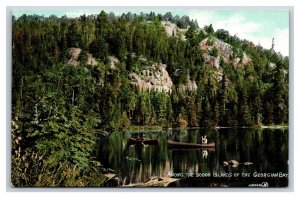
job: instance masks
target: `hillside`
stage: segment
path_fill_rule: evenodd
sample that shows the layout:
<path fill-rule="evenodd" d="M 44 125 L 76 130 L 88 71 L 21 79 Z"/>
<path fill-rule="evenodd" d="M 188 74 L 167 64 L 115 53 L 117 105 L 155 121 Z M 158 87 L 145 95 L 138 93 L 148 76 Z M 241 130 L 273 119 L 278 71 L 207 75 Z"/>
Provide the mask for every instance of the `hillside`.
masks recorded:
<path fill-rule="evenodd" d="M 283 123 L 287 121 L 287 106 L 288 58 L 275 53 L 272 49 L 264 49 L 259 46 L 255 46 L 251 41 L 242 40 L 229 34 L 226 30 L 214 30 L 212 25 L 199 28 L 196 22 L 191 21 L 187 18 L 173 20 L 165 15 L 160 17 L 147 15 L 128 20 L 126 15 L 112 19 L 103 11 L 97 16 L 82 16 L 76 19 L 60 18 L 47 18 L 32 16 L 23 16 L 13 22 L 13 44 L 14 76 L 19 77 L 14 79 L 13 85 L 14 93 L 19 93 L 21 77 L 31 73 L 43 75 L 48 69 L 58 64 L 66 64 L 76 68 L 84 67 L 93 73 L 93 77 L 103 86 L 111 85 L 113 89 L 120 91 L 113 98 L 119 98 L 124 88 L 135 93 L 135 102 L 134 109 L 126 109 L 121 103 L 117 112 L 126 116 L 130 123 L 146 124 L 138 120 L 132 120 L 129 113 L 133 111 L 137 113 L 143 97 L 151 97 L 152 91 L 170 93 L 165 95 L 171 103 L 173 114 L 171 123 L 175 124 L 181 115 L 191 126 L 206 125 L 232 125 L 236 119 L 240 119 L 239 113 L 243 114 L 244 120 L 240 120 L 242 125 L 262 123 Z M 189 102 L 193 102 L 195 113 L 182 111 Z M 179 95 L 184 102 L 174 109 L 177 95 Z M 137 93 L 135 89 L 149 92 L 150 96 L 139 96 L 147 93 Z M 212 121 L 217 115 L 204 116 L 213 112 L 219 114 L 217 120 Z M 150 112 L 146 115 L 154 114 L 158 116 L 160 107 L 154 112 Z M 230 113 L 225 117 L 233 120 L 223 120 L 221 115 Z M 277 97 L 269 97 L 270 93 L 281 94 Z M 281 118 L 274 118 L 274 111 L 278 111 L 276 115 Z M 206 100 L 198 101 L 199 97 Z M 192 97 L 188 102 L 187 96 Z M 139 115 L 146 116 L 145 112 Z M 109 122 L 103 125 L 110 126 Z"/>

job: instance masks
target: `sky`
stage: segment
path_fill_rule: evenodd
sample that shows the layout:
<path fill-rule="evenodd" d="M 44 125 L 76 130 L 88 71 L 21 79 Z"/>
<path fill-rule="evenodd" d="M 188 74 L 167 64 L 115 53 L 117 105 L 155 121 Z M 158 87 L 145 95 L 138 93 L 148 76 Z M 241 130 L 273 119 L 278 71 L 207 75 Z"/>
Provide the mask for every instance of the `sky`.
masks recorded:
<path fill-rule="evenodd" d="M 12 14 L 18 17 L 24 14 L 30 15 L 31 14 L 43 15 L 46 17 L 53 14 L 59 17 L 66 15 L 68 17 L 77 17 L 84 14 L 88 15 L 93 14 L 99 14 L 101 10 L 108 12 L 113 12 L 117 15 L 128 12 L 137 13 L 143 12 L 146 13 L 153 11 L 157 14 L 159 13 L 164 14 L 167 12 L 171 12 L 174 16 L 177 15 L 181 16 L 186 15 L 190 17 L 190 19 L 197 19 L 199 27 L 212 24 L 215 30 L 220 29 L 225 29 L 232 35 L 236 35 L 240 38 L 249 40 L 264 47 L 265 48 L 270 49 L 272 44 L 272 39 L 274 38 L 275 45 L 274 47 L 275 51 L 280 53 L 285 56 L 289 56 L 289 11 L 286 9 L 281 9 L 251 8 L 252 7 L 244 8 L 236 8 L 236 9 L 196 7 L 198 8 L 188 7 L 183 8 L 175 7 L 149 7 L 145 8 L 135 7 L 108 7 L 86 8 L 70 7 L 72 8 L 60 8 L 56 7 L 42 8 L 22 8 L 14 9 Z"/>

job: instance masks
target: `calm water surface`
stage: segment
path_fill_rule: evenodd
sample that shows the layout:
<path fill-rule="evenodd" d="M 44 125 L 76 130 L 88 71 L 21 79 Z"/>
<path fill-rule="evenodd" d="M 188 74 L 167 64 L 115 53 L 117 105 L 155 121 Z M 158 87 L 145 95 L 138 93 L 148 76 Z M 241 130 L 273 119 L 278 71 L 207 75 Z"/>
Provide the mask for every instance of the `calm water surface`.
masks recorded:
<path fill-rule="evenodd" d="M 180 180 L 169 185 L 171 186 L 185 186 L 189 187 L 198 186 L 206 186 L 218 187 L 222 186 L 243 187 L 266 184 L 270 187 L 283 186 L 288 186 L 288 177 L 282 174 L 288 173 L 288 129 L 202 129 L 182 130 L 171 130 L 156 132 L 116 132 L 109 135 L 100 150 L 100 159 L 103 165 L 116 171 L 116 175 L 123 184 L 129 184 L 148 181 L 151 177 L 166 177 L 171 176 L 180 178 Z M 168 138 L 175 141 L 194 143 L 201 143 L 201 136 L 207 135 L 209 142 L 215 142 L 216 145 L 214 149 L 179 149 L 169 148 L 166 142 Z M 158 145 L 128 145 L 127 140 L 131 137 L 139 137 L 143 135 L 150 139 L 158 139 Z M 237 167 L 227 166 L 223 166 L 223 161 L 228 161 L 235 160 L 240 163 Z M 245 165 L 244 162 L 251 162 L 251 165 Z"/>

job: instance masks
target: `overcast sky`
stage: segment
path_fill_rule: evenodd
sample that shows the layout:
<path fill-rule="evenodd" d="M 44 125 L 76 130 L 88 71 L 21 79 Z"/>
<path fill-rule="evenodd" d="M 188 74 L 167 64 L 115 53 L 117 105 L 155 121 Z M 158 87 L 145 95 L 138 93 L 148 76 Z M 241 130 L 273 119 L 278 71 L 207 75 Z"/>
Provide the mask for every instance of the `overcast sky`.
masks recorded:
<path fill-rule="evenodd" d="M 47 16 L 53 14 L 59 17 L 65 15 L 69 17 L 76 17 L 85 14 L 98 14 L 102 10 L 108 12 L 112 11 L 118 15 L 124 13 L 130 12 L 137 13 L 144 12 L 144 13 L 152 11 L 163 14 L 170 11 L 174 15 L 187 15 L 192 19 L 197 19 L 199 26 L 201 27 L 212 24 L 215 30 L 220 29 L 228 30 L 231 35 L 236 35 L 240 38 L 249 40 L 257 44 L 259 44 L 268 49 L 271 47 L 273 37 L 275 41 L 275 51 L 279 52 L 286 56 L 289 56 L 289 12 L 285 9 L 277 9 L 247 8 L 223 9 L 225 8 L 193 8 L 189 7 L 183 8 L 165 8 L 167 7 L 159 8 L 154 7 L 146 8 L 114 7 L 115 8 L 106 7 L 102 8 L 97 8 L 36 8 L 34 9 L 30 8 L 14 9 L 12 14 L 18 17 L 24 14 L 35 14 Z"/>

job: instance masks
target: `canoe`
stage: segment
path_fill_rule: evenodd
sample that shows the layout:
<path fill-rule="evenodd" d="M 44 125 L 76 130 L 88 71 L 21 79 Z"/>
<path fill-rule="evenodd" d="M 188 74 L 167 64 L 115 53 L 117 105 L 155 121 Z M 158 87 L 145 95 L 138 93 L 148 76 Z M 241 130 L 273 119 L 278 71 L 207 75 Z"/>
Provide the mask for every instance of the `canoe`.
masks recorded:
<path fill-rule="evenodd" d="M 133 144 L 143 144 L 141 143 L 149 145 L 154 145 L 158 143 L 158 140 L 156 139 L 146 139 L 142 140 L 133 138 L 129 138 L 128 140 L 128 144 L 132 145 Z"/>
<path fill-rule="evenodd" d="M 170 140 L 167 140 L 167 142 L 168 146 L 176 148 L 211 148 L 215 147 L 215 143 L 202 144 L 188 143 L 178 142 Z"/>
<path fill-rule="evenodd" d="M 215 151 L 215 147 L 175 147 L 177 146 L 168 145 L 168 149 L 172 149 L 172 151 L 184 151 L 199 150 L 204 150 L 211 151 Z"/>

